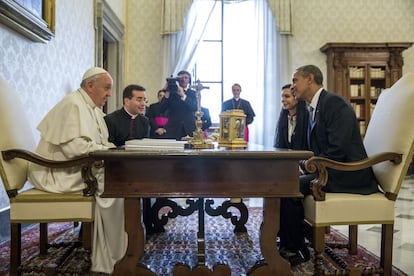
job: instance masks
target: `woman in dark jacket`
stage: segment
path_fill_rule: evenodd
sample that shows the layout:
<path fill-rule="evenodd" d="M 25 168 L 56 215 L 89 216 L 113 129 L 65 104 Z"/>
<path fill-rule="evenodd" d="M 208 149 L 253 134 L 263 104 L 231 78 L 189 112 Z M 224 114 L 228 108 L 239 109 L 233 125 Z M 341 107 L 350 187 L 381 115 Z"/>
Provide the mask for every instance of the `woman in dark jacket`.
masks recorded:
<path fill-rule="evenodd" d="M 305 101 L 297 101 L 294 96 L 290 88 L 290 84 L 282 86 L 281 97 L 281 101 L 283 105 L 278 122 L 275 136 L 274 147 L 281 148 L 285 148 L 297 150 L 308 150 L 307 135 L 307 131 L 309 123 L 309 113 L 307 109 Z M 300 198 L 281 198 L 280 223 L 280 229 L 278 235 L 280 239 L 279 249 L 281 256 L 285 258 L 294 266 L 309 260 L 310 253 L 306 246 L 303 236 L 303 220 L 299 219 L 304 217 L 304 213 L 303 206 Z"/>
<path fill-rule="evenodd" d="M 275 136 L 274 147 L 281 148 L 286 148 L 298 150 L 305 150 L 308 148 L 307 143 L 307 132 L 309 121 L 309 115 L 305 101 L 297 101 L 294 97 L 290 89 L 290 84 L 282 86 L 281 96 L 281 100 L 283 107 L 280 113 Z"/>

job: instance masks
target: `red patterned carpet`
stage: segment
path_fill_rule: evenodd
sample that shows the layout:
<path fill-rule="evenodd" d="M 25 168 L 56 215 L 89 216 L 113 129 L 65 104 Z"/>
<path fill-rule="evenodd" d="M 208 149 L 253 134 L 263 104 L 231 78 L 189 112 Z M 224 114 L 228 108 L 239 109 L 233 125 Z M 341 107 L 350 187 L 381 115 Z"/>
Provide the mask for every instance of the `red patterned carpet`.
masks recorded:
<path fill-rule="evenodd" d="M 262 214 L 261 208 L 249 208 L 249 219 L 246 225 L 248 232 L 239 234 L 233 233 L 233 226 L 230 221 L 219 217 L 205 216 L 206 263 L 210 268 L 216 263 L 224 263 L 229 265 L 232 270 L 232 276 L 243 276 L 262 256 L 258 247 L 258 231 Z M 159 275 L 171 275 L 173 266 L 178 263 L 184 263 L 191 267 L 195 266 L 197 262 L 197 214 L 186 217 L 178 217 L 172 220 L 165 226 L 167 232 L 159 234 L 151 235 L 145 246 L 145 253 L 141 262 Z M 23 262 L 25 267 L 31 266 L 36 267 L 44 265 L 47 261 L 38 257 L 37 241 L 38 237 L 37 230 L 39 226 L 33 225 L 24 231 L 22 243 L 23 248 Z M 358 267 L 362 264 L 377 267 L 379 262 L 379 258 L 360 246 L 358 256 L 349 256 L 346 249 L 334 249 L 349 266 Z M 54 243 L 76 240 L 79 228 L 74 228 L 72 223 L 57 223 L 49 225 L 49 233 Z M 0 243 L 0 275 L 7 275 L 9 260 L 9 241 Z M 313 275 L 313 264 L 311 259 L 309 262 L 293 268 L 292 270 L 295 275 Z M 81 254 L 75 252 L 69 256 L 64 265 L 73 267 L 74 265 L 81 266 L 88 262 L 82 260 Z M 326 237 L 330 241 L 346 241 L 343 235 L 334 230 Z M 327 255 L 325 267 L 333 271 L 339 268 Z M 395 268 L 392 275 L 408 275 Z M 56 255 L 62 249 L 51 249 Z M 29 275 L 43 275 L 38 273 Z"/>

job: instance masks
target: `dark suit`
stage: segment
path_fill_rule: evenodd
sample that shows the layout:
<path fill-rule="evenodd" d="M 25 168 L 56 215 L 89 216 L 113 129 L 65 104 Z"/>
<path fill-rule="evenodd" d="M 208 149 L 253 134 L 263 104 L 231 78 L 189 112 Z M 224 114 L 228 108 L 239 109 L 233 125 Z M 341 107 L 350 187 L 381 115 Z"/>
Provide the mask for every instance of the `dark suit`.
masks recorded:
<path fill-rule="evenodd" d="M 196 92 L 193 90 L 189 89 L 185 92 L 187 96 L 184 102 L 177 93 L 171 93 L 169 98 L 164 97 L 161 102 L 160 107 L 160 112 L 162 113 L 168 110 L 168 115 L 169 121 L 166 128 L 168 138 L 173 138 L 179 140 L 187 135 L 192 137 L 196 127 L 195 121 L 194 117 L 197 110 L 197 103 Z"/>
<path fill-rule="evenodd" d="M 310 148 L 316 156 L 326 157 L 338 161 L 347 162 L 360 160 L 367 157 L 366 153 L 362 140 L 354 110 L 347 101 L 337 94 L 322 90 L 316 107 L 313 126 L 310 133 Z M 303 224 L 304 214 L 302 200 L 293 198 L 281 199 L 281 215 L 279 235 L 280 237 L 280 246 L 295 252 L 299 250 L 303 254 L 309 254 L 305 244 L 304 234 L 302 224 Z M 370 194 L 378 191 L 376 180 L 371 168 L 352 172 L 340 172 L 335 170 L 329 169 L 328 174 L 328 182 L 325 188 L 326 192 L 338 192 L 364 194 Z M 300 180 L 301 192 L 305 195 L 310 194 L 310 182 L 316 175 L 301 175 Z"/>
<path fill-rule="evenodd" d="M 146 115 L 148 117 L 150 125 L 150 138 L 166 138 L 166 134 L 160 135 L 159 135 L 154 131 L 161 127 L 165 129 L 165 126 L 159 126 L 156 122 L 155 118 L 158 117 L 166 117 L 168 111 L 163 113 L 161 113 L 160 108 L 161 107 L 159 102 L 151 104 L 147 110 Z"/>
<path fill-rule="evenodd" d="M 105 116 L 104 118 L 108 128 L 109 134 L 109 141 L 113 143 L 117 146 L 121 146 L 125 144 L 125 141 L 132 139 L 140 139 L 149 137 L 149 122 L 148 118 L 142 115 L 138 115 L 134 120 L 132 138 L 130 136 L 130 128 L 131 116 L 126 112 L 124 107 Z"/>
<path fill-rule="evenodd" d="M 248 125 L 252 123 L 254 119 L 255 115 L 255 114 L 250 104 L 247 100 L 240 99 L 236 101 L 234 98 L 233 98 L 222 103 L 222 111 L 232 110 L 237 109 L 242 109 L 246 117 L 245 133 L 244 135 L 245 141 L 248 142 L 249 140 L 249 130 Z"/>
<path fill-rule="evenodd" d="M 358 124 L 354 110 L 348 101 L 342 98 L 340 95 L 322 90 L 315 112 L 314 118 L 315 122 L 310 134 L 310 148 L 316 156 L 326 157 L 336 161 L 345 162 L 357 161 L 366 158 L 367 156 L 362 140 Z M 378 191 L 378 185 L 371 168 L 358 171 L 346 172 L 342 172 L 332 169 L 328 169 L 328 181 L 325 188 L 326 192 L 338 192 L 362 194 L 370 194 Z"/>
<path fill-rule="evenodd" d="M 255 114 L 250 104 L 247 100 L 241 99 L 240 98 L 237 102 L 234 98 L 223 102 L 222 107 L 222 111 L 232 110 L 235 109 L 239 109 L 243 110 L 243 111 L 246 116 L 246 124 L 250 124 L 252 123 L 255 116 Z"/>
<path fill-rule="evenodd" d="M 274 147 L 281 148 L 286 148 L 300 150 L 308 150 L 307 139 L 307 132 L 309 121 L 309 114 L 306 105 L 306 101 L 299 101 L 296 108 L 296 125 L 291 137 L 291 142 L 289 142 L 288 137 L 288 117 L 289 111 L 285 109 L 281 110 L 277 125 L 274 143 Z"/>
<path fill-rule="evenodd" d="M 306 247 L 304 238 L 303 225 L 304 211 L 301 198 L 281 198 L 280 208 L 280 228 L 278 234 L 280 241 L 280 248 L 287 249 L 295 252 L 300 250 L 304 253 Z M 288 139 L 288 115 L 289 111 L 285 109 L 281 110 L 277 125 L 274 146 L 278 148 L 286 148 L 298 150 L 307 150 L 308 146 L 307 141 L 307 133 L 309 122 L 309 114 L 305 101 L 299 101 L 296 108 L 296 125 L 291 137 L 291 143 Z"/>
<path fill-rule="evenodd" d="M 132 129 L 130 124 L 131 122 L 131 116 L 127 113 L 123 107 L 122 108 L 111 113 L 105 116 L 104 118 L 108 128 L 109 136 L 108 140 L 113 143 L 117 146 L 121 146 L 125 144 L 125 141 L 132 139 L 139 139 L 148 138 L 149 136 L 149 119 L 143 115 L 139 115 L 135 117 Z M 151 233 L 151 227 L 150 220 L 151 216 L 150 203 L 150 199 L 143 199 L 142 207 L 143 217 L 147 233 Z M 130 131 L 132 130 L 132 138 Z"/>
<path fill-rule="evenodd" d="M 201 117 L 202 125 L 202 130 L 204 131 L 208 129 L 211 125 L 212 124 L 211 119 L 209 112 L 209 110 L 207 108 L 201 107 L 201 112 L 203 112 L 203 116 Z"/>

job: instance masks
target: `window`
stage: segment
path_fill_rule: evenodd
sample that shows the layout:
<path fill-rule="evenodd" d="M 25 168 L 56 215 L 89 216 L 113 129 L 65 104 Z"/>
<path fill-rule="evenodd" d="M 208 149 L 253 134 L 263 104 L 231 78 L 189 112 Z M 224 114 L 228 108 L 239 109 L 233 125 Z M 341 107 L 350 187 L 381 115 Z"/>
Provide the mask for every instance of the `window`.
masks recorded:
<path fill-rule="evenodd" d="M 249 100 L 253 92 L 247 88 L 251 87 L 249 80 L 251 74 L 250 70 L 256 66 L 256 55 L 247 56 L 246 53 L 254 53 L 257 42 L 249 40 L 249 33 L 254 32 L 255 14 L 254 1 L 230 1 L 222 0 L 215 7 L 211 14 L 201 41 L 197 48 L 193 72 L 195 80 L 199 80 L 210 89 L 201 91 L 201 105 L 209 109 L 211 117 L 213 123 L 218 123 L 221 110 L 222 101 L 232 98 L 231 87 L 233 83 L 240 83 L 242 87 L 242 98 Z M 200 4 L 200 12 L 210 9 L 203 9 Z"/>
<path fill-rule="evenodd" d="M 253 123 L 249 125 L 249 141 L 256 144 L 273 145 L 275 125 L 280 111 L 280 97 L 279 90 L 281 79 L 285 77 L 280 69 L 286 67 L 287 59 L 283 59 L 287 55 L 280 41 L 284 41 L 277 30 L 272 12 L 268 5 L 266 0 L 198 0 L 187 18 L 186 27 L 178 38 L 185 38 L 188 44 L 180 43 L 174 53 L 180 53 L 181 62 L 176 63 L 172 57 L 174 69 L 187 68 L 192 72 L 195 81 L 200 80 L 203 85 L 211 88 L 201 91 L 201 105 L 209 109 L 213 125 L 218 123 L 222 102 L 232 98 L 231 86 L 235 83 L 239 83 L 242 88 L 241 98 L 249 101 L 256 115 Z M 280 56 L 283 60 L 280 64 Z"/>

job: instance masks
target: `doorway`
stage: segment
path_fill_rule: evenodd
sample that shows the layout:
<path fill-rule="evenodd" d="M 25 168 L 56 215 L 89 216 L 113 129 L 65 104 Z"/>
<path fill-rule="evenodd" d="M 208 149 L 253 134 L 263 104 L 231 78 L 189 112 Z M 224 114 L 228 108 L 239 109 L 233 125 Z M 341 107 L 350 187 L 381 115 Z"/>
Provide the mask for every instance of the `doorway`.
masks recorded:
<path fill-rule="evenodd" d="M 125 84 L 125 43 L 124 38 L 125 28 L 109 5 L 104 0 L 95 0 L 95 18 L 96 22 L 95 43 L 95 62 L 96 66 L 102 67 L 110 73 L 113 79 L 114 84 L 112 92 L 112 97 L 110 97 L 103 110 L 105 113 L 109 113 L 121 107 L 122 105 L 122 91 Z"/>

